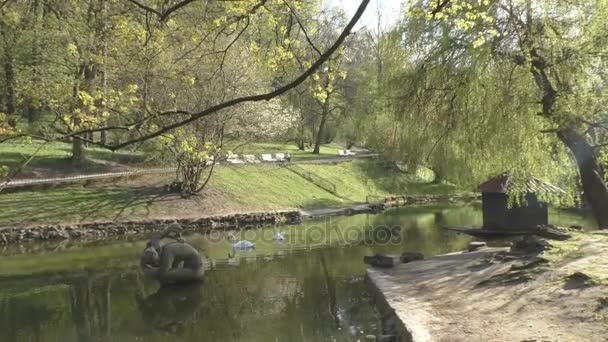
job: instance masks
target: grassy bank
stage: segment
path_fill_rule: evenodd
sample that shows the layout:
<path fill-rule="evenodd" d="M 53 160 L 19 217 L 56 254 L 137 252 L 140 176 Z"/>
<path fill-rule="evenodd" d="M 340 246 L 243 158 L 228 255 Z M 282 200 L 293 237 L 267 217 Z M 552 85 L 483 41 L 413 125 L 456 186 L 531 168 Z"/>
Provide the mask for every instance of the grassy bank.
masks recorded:
<path fill-rule="evenodd" d="M 67 143 L 34 141 L 30 143 L 8 142 L 0 144 L 0 166 L 7 166 L 12 170 L 22 167 L 21 171 L 16 178 L 39 178 L 75 174 L 119 171 L 148 166 L 166 166 L 171 163 L 170 159 L 153 157 L 141 151 L 135 151 L 123 150 L 112 152 L 106 149 L 92 147 L 86 148 L 87 161 L 77 167 L 71 164 L 70 160 L 72 145 Z M 304 151 L 298 150 L 295 145 L 283 143 L 253 143 L 232 142 L 226 148 L 226 153 L 231 152 L 239 154 L 253 154 L 257 156 L 268 153 L 272 154 L 289 152 L 293 160 L 304 160 L 333 157 L 337 156 L 337 152 L 340 148 L 335 145 L 325 145 L 321 146 L 320 154 L 313 154 L 310 150 Z M 35 157 L 24 166 L 23 165 L 31 156 Z"/>
<path fill-rule="evenodd" d="M 10 169 L 23 168 L 16 178 L 33 178 L 85 173 L 120 171 L 128 169 L 127 164 L 134 166 L 141 165 L 145 161 L 145 157 L 142 153 L 129 151 L 112 152 L 106 149 L 86 148 L 87 159 L 85 163 L 76 167 L 70 162 L 71 150 L 71 145 L 66 143 L 35 141 L 31 143 L 17 143 L 9 142 L 0 144 L 0 166 L 6 166 Z M 33 157 L 25 166 L 24 163 Z"/>
<path fill-rule="evenodd" d="M 77 185 L 37 191 L 26 191 L 0 194 L 0 225 L 57 223 L 62 222 L 80 222 L 100 220 L 120 220 L 154 218 L 193 217 L 223 213 L 291 208 L 314 208 L 332 206 L 343 206 L 366 201 L 367 195 L 384 196 L 395 194 L 422 194 L 455 192 L 454 188 L 443 185 L 409 183 L 410 177 L 392 169 L 386 169 L 380 164 L 370 161 L 355 161 L 337 164 L 311 165 L 300 166 L 318 178 L 335 185 L 336 193 L 329 192 L 288 169 L 277 165 L 249 165 L 237 167 L 221 166 L 217 168 L 210 185 L 201 196 L 184 199 L 177 195 L 164 192 L 163 186 L 172 181 L 173 174 L 150 176 L 87 186 Z"/>

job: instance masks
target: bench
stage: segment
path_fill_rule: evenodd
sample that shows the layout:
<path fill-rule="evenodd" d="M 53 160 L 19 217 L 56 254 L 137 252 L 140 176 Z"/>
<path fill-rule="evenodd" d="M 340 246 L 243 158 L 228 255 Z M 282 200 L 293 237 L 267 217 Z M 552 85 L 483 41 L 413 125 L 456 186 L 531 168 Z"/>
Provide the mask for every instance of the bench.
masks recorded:
<path fill-rule="evenodd" d="M 227 162 L 234 164 L 240 164 L 244 163 L 244 161 L 239 159 L 238 155 L 234 154 L 230 154 L 232 155 L 227 155 L 226 158 Z"/>
<path fill-rule="evenodd" d="M 262 162 L 276 162 L 277 160 L 273 158 L 271 154 L 262 154 L 261 157 Z"/>
<path fill-rule="evenodd" d="M 350 150 L 338 150 L 338 156 L 342 157 L 343 156 L 352 156 L 356 154 Z"/>
<path fill-rule="evenodd" d="M 260 161 L 256 159 L 255 155 L 243 155 L 243 158 L 246 163 L 260 163 Z"/>

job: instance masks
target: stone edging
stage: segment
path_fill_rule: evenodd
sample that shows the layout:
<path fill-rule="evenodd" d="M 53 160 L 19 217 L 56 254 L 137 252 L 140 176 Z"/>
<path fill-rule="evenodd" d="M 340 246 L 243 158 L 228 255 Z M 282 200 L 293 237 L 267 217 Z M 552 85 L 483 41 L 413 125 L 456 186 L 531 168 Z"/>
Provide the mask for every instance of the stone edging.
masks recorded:
<path fill-rule="evenodd" d="M 0 230 L 0 245 L 7 245 L 28 242 L 91 238 L 96 239 L 118 236 L 157 232 L 165 229 L 168 224 L 178 222 L 186 231 L 200 231 L 204 232 L 215 229 L 244 229 L 257 227 L 262 225 L 283 224 L 295 224 L 300 222 L 301 218 L 300 210 L 281 211 L 246 213 L 186 219 L 156 219 L 137 221 L 115 222 L 98 222 L 69 225 L 62 224 L 50 225 L 43 225 L 28 227 L 13 227 Z"/>
<path fill-rule="evenodd" d="M 306 217 L 318 217 L 338 215 L 351 215 L 367 213 L 379 213 L 385 209 L 416 204 L 427 204 L 445 201 L 452 202 L 458 200 L 476 199 L 472 196 L 444 195 L 434 195 L 430 196 L 403 196 L 386 198 L 379 203 L 357 205 L 352 207 L 323 211 L 318 214 L 308 214 L 299 210 L 289 210 L 221 215 L 196 218 L 176 219 L 155 219 L 119 222 L 99 222 L 76 224 L 62 224 L 42 225 L 27 227 L 16 227 L 0 228 L 0 245 L 8 245 L 29 242 L 56 241 L 71 239 L 101 239 L 119 236 L 141 234 L 162 231 L 168 224 L 177 222 L 187 231 L 197 231 L 204 232 L 215 229 L 244 229 L 276 224 L 296 224 Z"/>

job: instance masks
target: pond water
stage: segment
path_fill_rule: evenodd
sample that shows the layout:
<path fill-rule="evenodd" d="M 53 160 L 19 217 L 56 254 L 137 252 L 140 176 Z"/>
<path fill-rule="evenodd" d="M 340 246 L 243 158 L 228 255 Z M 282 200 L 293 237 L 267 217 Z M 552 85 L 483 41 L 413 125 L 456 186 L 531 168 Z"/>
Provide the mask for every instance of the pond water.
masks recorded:
<path fill-rule="evenodd" d="M 185 287 L 160 289 L 158 284 L 143 277 L 136 264 L 146 241 L 134 238 L 103 242 L 38 245 L 28 248 L 5 248 L 0 254 L 0 341 L 352 341 L 363 340 L 366 334 L 381 334 L 381 323 L 367 288 L 362 257 L 376 253 L 400 253 L 404 251 L 418 251 L 428 256 L 464 249 L 471 238 L 440 229 L 444 225 L 480 225 L 481 213 L 477 206 L 455 206 L 451 207 L 413 207 L 390 210 L 378 215 L 363 215 L 307 221 L 300 225 L 241 231 L 241 238 L 255 241 L 257 248 L 251 252 L 232 253 L 230 244 L 222 233 L 190 235 L 187 239 L 207 257 L 207 271 L 204 283 Z M 590 225 L 590 220 L 573 214 L 551 213 L 555 223 Z M 281 243 L 272 242 L 272 236 L 277 229 L 285 232 L 286 241 Z"/>

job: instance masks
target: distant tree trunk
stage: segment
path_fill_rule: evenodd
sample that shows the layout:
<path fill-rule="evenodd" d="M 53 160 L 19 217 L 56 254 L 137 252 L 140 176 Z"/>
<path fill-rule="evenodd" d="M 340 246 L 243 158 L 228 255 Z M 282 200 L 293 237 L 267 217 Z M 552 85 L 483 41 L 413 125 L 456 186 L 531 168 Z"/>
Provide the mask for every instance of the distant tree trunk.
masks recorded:
<path fill-rule="evenodd" d="M 106 17 L 106 0 L 100 0 L 100 10 L 102 19 L 101 30 L 100 34 L 102 38 L 102 48 L 103 62 L 102 76 L 103 98 L 103 102 L 107 101 L 107 54 L 108 50 L 107 37 L 107 30 L 105 21 Z M 100 132 L 100 141 L 103 145 L 107 143 L 107 133 L 105 130 Z M 102 127 L 107 127 L 107 121 L 102 117 Z M 101 116 L 105 110 L 105 104 L 100 113 Z"/>
<path fill-rule="evenodd" d="M 5 111 L 9 118 L 9 124 L 14 127 L 16 124 L 16 120 L 12 117 L 15 112 L 15 78 L 13 64 L 13 56 L 11 53 L 12 49 L 10 39 L 3 22 L 0 20 L 0 32 L 3 39 L 4 51 L 4 61 L 3 65 L 5 80 L 5 91 L 4 95 L 5 101 Z"/>
<path fill-rule="evenodd" d="M 32 3 L 31 8 L 33 20 L 33 39 L 31 51 L 31 59 L 32 61 L 30 67 L 32 74 L 31 81 L 35 88 L 40 82 L 40 43 L 39 34 L 42 20 L 39 13 L 43 13 L 41 3 L 39 0 L 34 0 Z M 25 100 L 24 110 L 30 124 L 34 122 L 40 118 L 42 109 L 40 102 L 37 98 L 39 96 L 35 90 L 34 92 L 29 94 Z"/>
<path fill-rule="evenodd" d="M 90 109 L 79 98 L 79 91 L 82 90 L 93 96 L 96 89 L 95 85 L 98 69 L 98 65 L 87 56 L 81 63 L 80 69 L 75 81 L 74 92 L 74 101 L 83 113 L 90 112 Z M 90 49 L 90 54 L 98 54 L 95 44 L 98 40 L 101 34 L 99 26 L 103 22 L 99 15 L 105 7 L 103 0 L 99 2 L 100 7 L 95 7 L 96 1 L 90 0 L 87 18 L 87 25 L 93 25 L 97 28 L 89 34 L 89 40 L 87 44 L 83 46 L 83 49 Z M 72 149 L 72 161 L 77 164 L 82 163 L 86 157 L 84 147 L 86 143 L 80 139 L 74 138 Z M 84 139 L 91 140 L 93 136 L 92 133 L 88 133 L 81 137 Z M 80 122 L 76 117 L 74 120 L 77 127 Z"/>
<path fill-rule="evenodd" d="M 75 164 L 79 164 L 83 163 L 86 158 L 85 150 L 83 141 L 77 138 L 73 138 L 72 147 L 72 162 Z"/>
<path fill-rule="evenodd" d="M 319 154 L 320 152 L 320 146 L 323 138 L 324 130 L 329 113 L 329 99 L 326 99 L 325 104 L 324 102 L 321 119 L 317 133 L 314 147 L 313 154 Z"/>
<path fill-rule="evenodd" d="M 5 54 L 4 68 L 5 78 L 5 99 L 6 113 L 9 115 L 13 115 L 15 112 L 15 98 L 14 81 L 15 83 L 12 57 L 7 51 Z"/>
<path fill-rule="evenodd" d="M 605 174 L 601 165 L 598 161 L 597 156 L 593 148 L 582 135 L 571 129 L 563 129 L 558 132 L 559 139 L 568 147 L 575 159 L 578 167 L 581 183 L 584 193 L 585 198 L 590 205 L 595 218 L 598 224 L 601 229 L 608 229 L 608 187 L 605 181 Z"/>

